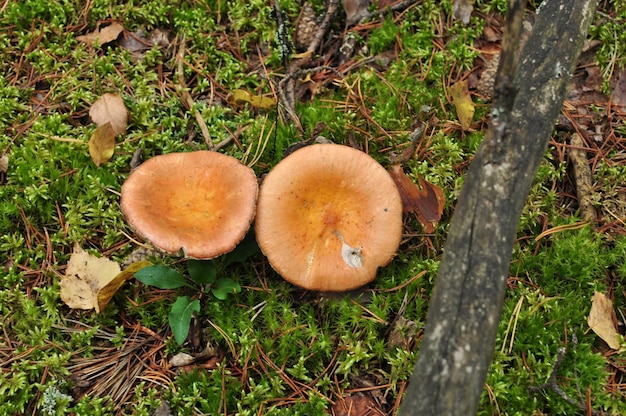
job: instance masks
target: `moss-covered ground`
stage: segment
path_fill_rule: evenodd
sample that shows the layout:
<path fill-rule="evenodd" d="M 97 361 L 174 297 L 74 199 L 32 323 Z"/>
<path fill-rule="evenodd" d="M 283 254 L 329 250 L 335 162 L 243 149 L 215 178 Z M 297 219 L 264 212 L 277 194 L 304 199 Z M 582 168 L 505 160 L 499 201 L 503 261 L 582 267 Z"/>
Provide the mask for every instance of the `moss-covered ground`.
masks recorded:
<path fill-rule="evenodd" d="M 340 6 L 313 55 L 303 57 L 304 44 L 283 59 L 272 2 L 259 0 L 132 0 L 7 0 L 0 2 L 0 409 L 0 415 L 141 415 L 166 414 L 195 415 L 294 415 L 343 414 L 340 405 L 370 406 L 372 414 L 395 414 L 412 372 L 449 223 L 466 170 L 486 130 L 489 96 L 477 87 L 491 58 L 499 51 L 505 0 L 477 1 L 467 25 L 453 17 L 453 1 L 419 0 L 393 12 L 373 12 L 370 18 L 346 30 L 344 12 Z M 426 128 L 403 170 L 416 182 L 419 175 L 442 189 L 447 200 L 436 231 L 427 234 L 414 216 L 406 215 L 402 245 L 395 259 L 366 287 L 349 293 L 326 294 L 304 291 L 282 280 L 259 253 L 220 272 L 238 281 L 243 290 L 225 300 L 203 295 L 201 312 L 193 319 L 189 337 L 181 347 L 173 338 L 168 322 L 169 307 L 184 290 L 158 290 L 131 279 L 101 313 L 69 309 L 60 299 L 59 283 L 76 242 L 91 253 L 123 263 L 148 245 L 125 222 L 118 199 L 136 151 L 142 160 L 165 153 L 206 149 L 208 140 L 264 176 L 290 145 L 309 139 L 318 125 L 324 138 L 366 151 L 386 167 L 411 144 L 410 135 L 421 122 Z M 587 325 L 594 290 L 608 295 L 615 304 L 614 324 L 623 334 L 626 291 L 626 173 L 623 83 L 626 60 L 626 2 L 601 1 L 582 63 L 520 221 L 496 351 L 479 410 L 480 415 L 521 415 L 626 414 L 626 358 L 623 350 L 611 350 Z M 90 106 L 106 92 L 121 94 L 130 115 L 127 131 L 119 136 L 110 162 L 96 167 L 86 145 L 95 128 L 88 115 Z M 585 224 L 578 208 L 575 177 L 569 162 L 569 137 L 574 130 L 583 133 L 593 184 L 594 221 Z M 470 126 L 461 126 L 448 87 L 463 79 L 468 81 L 476 111 Z M 287 64 L 310 58 L 295 79 L 294 111 L 303 126 L 298 129 L 282 98 Z M 302 1 L 280 0 L 288 38 L 305 27 Z M 125 30 L 113 41 L 88 44 L 78 38 L 114 22 L 120 22 Z M 278 107 L 264 108 L 228 99 L 237 88 L 280 101 Z M 149 260 L 186 272 L 184 261 L 174 256 L 157 256 L 147 248 Z M 310 28 L 316 31 L 329 6 L 322 0 L 308 2 L 314 16 Z M 173 366 L 170 360 L 182 351 L 198 358 L 189 365 Z M 199 129 L 197 113 L 207 125 L 210 137 Z M 530 2 L 530 16 L 539 2 Z"/>

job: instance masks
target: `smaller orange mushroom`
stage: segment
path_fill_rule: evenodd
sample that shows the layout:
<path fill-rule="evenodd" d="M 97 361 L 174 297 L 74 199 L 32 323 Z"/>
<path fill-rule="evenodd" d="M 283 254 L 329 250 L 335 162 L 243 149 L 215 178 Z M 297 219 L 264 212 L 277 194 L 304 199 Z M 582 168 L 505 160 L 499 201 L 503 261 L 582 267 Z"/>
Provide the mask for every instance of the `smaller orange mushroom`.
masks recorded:
<path fill-rule="evenodd" d="M 274 269 L 287 281 L 307 289 L 323 291 L 344 291 L 359 287 L 374 279 L 378 268 L 389 264 L 399 247 L 402 231 L 402 205 L 399 193 L 389 173 L 369 155 L 349 147 L 333 144 L 317 144 L 297 150 L 281 161 L 265 178 L 260 189 L 255 227 L 258 244 Z"/>
<path fill-rule="evenodd" d="M 136 232 L 154 244 L 158 248 L 170 253 L 182 252 L 185 257 L 199 259 L 210 259 L 233 250 L 246 234 L 254 217 L 258 188 L 256 175 L 251 169 L 232 157 L 212 151 L 198 151 L 185 153 L 173 153 L 157 156 L 145 162 L 130 174 L 121 189 L 121 208 L 128 222 Z"/>

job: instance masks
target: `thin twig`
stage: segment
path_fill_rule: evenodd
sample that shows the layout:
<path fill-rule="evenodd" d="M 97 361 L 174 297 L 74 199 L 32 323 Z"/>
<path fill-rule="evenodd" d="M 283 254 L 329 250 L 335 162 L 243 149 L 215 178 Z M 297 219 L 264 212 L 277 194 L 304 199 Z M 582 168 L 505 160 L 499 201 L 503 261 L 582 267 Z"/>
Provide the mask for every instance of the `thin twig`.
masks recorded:
<path fill-rule="evenodd" d="M 567 349 L 564 347 L 560 347 L 557 352 L 557 356 L 551 372 L 547 382 L 538 386 L 531 386 L 530 388 L 531 394 L 541 390 L 550 389 L 557 393 L 562 399 L 571 404 L 582 408 L 581 404 L 572 398 L 567 395 L 560 387 L 557 382 L 556 378 L 558 370 L 560 367 L 564 358 Z"/>
<path fill-rule="evenodd" d="M 569 150 L 570 160 L 571 160 L 574 172 L 575 184 L 581 216 L 583 220 L 591 222 L 595 220 L 595 210 L 592 203 L 593 190 L 592 183 L 592 174 L 587 160 L 587 156 L 585 150 L 585 145 L 581 136 L 576 132 L 571 135 L 570 142 L 571 146 Z"/>
<path fill-rule="evenodd" d="M 403 0 L 386 7 L 375 12 L 368 12 L 359 20 L 359 24 L 360 23 L 373 18 L 380 15 L 384 15 L 392 12 L 401 11 L 408 8 L 415 3 L 417 3 L 417 0 Z"/>
<path fill-rule="evenodd" d="M 580 409 L 585 411 L 594 416 L 601 416 L 603 412 L 587 408 L 587 404 L 578 401 L 569 396 L 557 383 L 557 374 L 567 351 L 567 347 L 560 347 L 557 352 L 557 356 L 547 382 L 538 386 L 530 386 L 529 390 L 531 393 L 535 393 L 539 391 L 549 389 L 555 392 L 560 397 L 568 403 L 579 408 Z M 577 339 L 574 333 L 572 337 L 572 349 L 575 349 L 577 345 Z M 577 383 L 577 388 L 580 395 L 580 388 Z"/>
<path fill-rule="evenodd" d="M 308 48 L 306 52 L 310 54 L 314 53 L 319 46 L 327 31 L 337 11 L 339 3 L 339 0 L 330 0 L 327 7 L 327 11 L 325 16 L 323 20 L 319 25 L 317 31 L 313 37 L 312 41 Z"/>
<path fill-rule="evenodd" d="M 327 9 L 326 13 L 305 53 L 306 57 L 292 62 L 287 69 L 287 73 L 278 85 L 277 92 L 280 102 L 288 116 L 300 132 L 304 133 L 301 122 L 295 110 L 295 81 L 300 75 L 325 69 L 329 69 L 340 75 L 336 70 L 328 67 L 322 67 L 307 69 L 302 68 L 310 63 L 311 57 L 318 48 L 326 33 L 338 9 L 339 4 L 339 0 L 330 0 Z"/>

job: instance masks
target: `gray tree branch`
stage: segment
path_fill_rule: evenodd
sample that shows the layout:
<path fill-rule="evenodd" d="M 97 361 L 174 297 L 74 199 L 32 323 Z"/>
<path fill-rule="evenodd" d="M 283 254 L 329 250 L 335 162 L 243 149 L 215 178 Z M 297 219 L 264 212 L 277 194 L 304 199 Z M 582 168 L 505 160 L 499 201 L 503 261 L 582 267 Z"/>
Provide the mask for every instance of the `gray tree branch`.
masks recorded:
<path fill-rule="evenodd" d="M 426 329 L 415 368 L 400 411 L 401 415 L 470 415 L 476 413 L 493 353 L 516 231 L 523 206 L 552 132 L 596 8 L 597 0 L 547 0 L 542 3 L 532 32 L 521 53 L 519 60 L 515 57 L 521 20 L 514 10 L 523 9 L 523 3 L 512 0 L 509 5 L 512 16 L 507 26 L 491 114 L 491 124 L 469 170 L 452 221 L 429 310 Z"/>

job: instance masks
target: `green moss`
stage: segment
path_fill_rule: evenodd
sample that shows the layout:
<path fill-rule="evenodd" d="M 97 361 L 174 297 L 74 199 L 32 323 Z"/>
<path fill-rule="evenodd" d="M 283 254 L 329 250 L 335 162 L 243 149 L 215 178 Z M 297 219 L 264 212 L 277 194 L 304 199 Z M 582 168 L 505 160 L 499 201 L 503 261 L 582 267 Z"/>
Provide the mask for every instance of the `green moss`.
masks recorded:
<path fill-rule="evenodd" d="M 600 49 L 597 54 L 597 62 L 601 66 L 604 81 L 603 86 L 603 90 L 608 96 L 610 93 L 610 86 L 611 76 L 619 69 L 626 68 L 626 33 L 624 29 L 626 28 L 626 3 L 622 0 L 613 0 L 608 3 L 606 13 L 596 18 L 590 28 L 590 36 L 601 41 Z"/>
<path fill-rule="evenodd" d="M 577 231 L 567 231 L 552 235 L 536 256 L 529 248 L 518 249 L 514 257 L 513 271 L 519 279 L 515 289 L 509 291 L 504 306 L 504 311 L 496 344 L 496 353 L 487 382 L 491 392 L 491 397 L 484 393 L 481 414 L 490 414 L 496 408 L 508 414 L 530 414 L 536 411 L 552 414 L 575 414 L 579 409 L 563 400 L 552 389 L 545 389 L 532 395 L 529 390 L 546 382 L 554 368 L 559 348 L 566 347 L 566 353 L 557 372 L 558 385 L 568 396 L 581 403 L 585 401 L 584 393 L 588 391 L 593 399 L 594 408 L 610 409 L 614 405 L 615 395 L 604 388 L 609 373 L 606 358 L 599 354 L 593 346 L 598 342 L 595 334 L 587 331 L 587 319 L 591 306 L 591 299 L 595 290 L 605 292 L 604 282 L 607 270 L 621 267 L 624 259 L 623 241 L 611 248 L 602 236 L 594 234 L 588 227 Z M 516 322 L 514 331 L 511 322 Z"/>
<path fill-rule="evenodd" d="M 2 361 L 0 414 L 33 414 L 42 409 L 45 392 L 57 388 L 56 414 L 150 415 L 166 400 L 175 414 L 320 414 L 330 409 L 331 402 L 362 377 L 383 386 L 386 403 L 393 403 L 409 378 L 417 353 L 416 340 L 406 339 L 407 348 L 387 344 L 393 321 L 401 314 L 422 330 L 449 222 L 466 169 L 484 134 L 481 130 L 462 132 L 454 127 L 455 109 L 446 99 L 445 88 L 472 68 L 485 21 L 473 17 L 467 26 L 452 19 L 453 1 L 421 1 L 404 11 L 401 18 L 385 17 L 374 31 L 359 33 L 360 60 L 392 50 L 398 56 L 383 69 L 365 64 L 342 78 L 325 84 L 314 100 L 295 105 L 306 135 L 302 136 L 278 109 L 265 110 L 227 105 L 227 94 L 238 87 L 260 94 L 272 93 L 284 70 L 275 37 L 276 26 L 268 1 L 138 1 L 96 0 L 91 2 L 26 0 L 8 3 L 1 13 L 0 46 L 0 148 L 9 158 L 9 169 L 0 178 L 0 327 L 5 338 L 0 344 L 15 359 Z M 322 121 L 328 127 L 320 134 L 337 143 L 348 144 L 351 139 L 387 167 L 392 153 L 403 152 L 419 113 L 428 125 L 415 156 L 403 168 L 414 181 L 419 175 L 442 188 L 447 198 L 443 220 L 433 235 L 424 236 L 416 219 L 406 218 L 407 235 L 397 256 L 366 289 L 336 296 L 304 292 L 284 282 L 259 254 L 227 271 L 244 290 L 223 302 L 203 295 L 197 321 L 202 343 L 213 342 L 221 352 L 217 368 L 180 373 L 162 386 L 136 385 L 129 403 L 119 410 L 107 398 L 85 397 L 70 401 L 62 396 L 73 393 L 67 368 L 74 357 L 96 357 L 103 346 L 124 349 L 129 325 L 161 333 L 177 294 L 170 290 L 156 293 L 133 281 L 122 288 L 102 314 L 72 311 L 59 300 L 59 281 L 75 241 L 121 262 L 135 247 L 126 236 L 133 235 L 118 207 L 120 187 L 130 171 L 129 161 L 138 148 L 143 161 L 158 154 L 206 148 L 193 114 L 180 99 L 175 55 L 185 36 L 185 83 L 216 144 L 236 134 L 237 143 L 220 150 L 253 165 L 260 177 L 279 161 L 289 145 L 302 141 Z M 585 326 L 593 290 L 607 291 L 611 278 L 626 281 L 626 239 L 597 235 L 587 229 L 552 234 L 537 242 L 532 239 L 546 228 L 575 223 L 578 219 L 564 204 L 556 185 L 566 179 L 566 168 L 548 148 L 519 225 L 520 242 L 513 255 L 512 273 L 517 279 L 507 294 L 495 358 L 487 383 L 493 396 L 484 395 L 480 414 L 576 413 L 576 409 L 548 390 L 531 395 L 528 387 L 543 384 L 552 370 L 559 347 L 569 346 L 556 380 L 571 398 L 588 389 L 596 407 L 619 413 L 624 399 L 607 391 L 607 360 L 597 352 L 597 339 Z M 128 129 L 118 140 L 112 160 L 99 168 L 92 163 L 86 145 L 95 128 L 87 117 L 89 106 L 105 92 L 120 92 L 130 114 Z M 89 47 L 76 39 L 106 21 L 119 20 L 130 33 L 159 29 L 169 32 L 170 47 L 152 46 L 138 58 L 118 44 Z M 620 38 L 623 16 L 618 12 L 613 19 L 597 19 L 592 34 L 602 42 L 599 58 L 605 71 L 624 63 Z M 620 185 L 614 178 L 626 175 L 619 164 L 598 163 L 597 181 L 616 193 Z M 279 2 L 293 29 L 300 10 L 299 2 L 288 0 Z M 480 13 L 504 13 L 506 1 L 475 2 Z M 191 349 L 166 336 L 163 346 L 168 356 Z M 184 266 L 170 256 L 156 261 L 184 272 Z M 118 335 L 104 341 L 96 337 L 99 327 Z M 77 320 L 93 329 L 63 331 Z M 474 120 L 484 120 L 489 106 L 480 105 Z M 513 316 L 518 316 L 515 335 L 506 326 Z M 312 4 L 320 14 L 327 10 L 325 1 Z M 331 26 L 336 34 L 343 32 L 343 21 Z M 573 333 L 579 338 L 575 348 L 571 347 Z M 616 290 L 616 305 L 624 296 Z M 293 388 L 307 385 L 303 393 Z"/>

